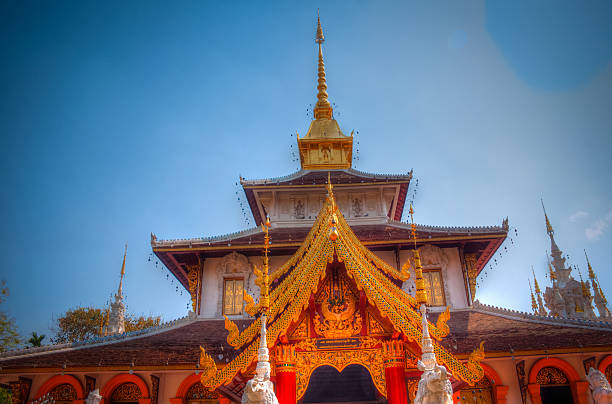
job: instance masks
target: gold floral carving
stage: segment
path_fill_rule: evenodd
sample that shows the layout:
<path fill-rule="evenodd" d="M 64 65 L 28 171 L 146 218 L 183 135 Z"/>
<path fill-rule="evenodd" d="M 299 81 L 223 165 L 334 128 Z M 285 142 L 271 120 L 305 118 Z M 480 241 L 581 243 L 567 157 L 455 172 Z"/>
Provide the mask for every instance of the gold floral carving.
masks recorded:
<path fill-rule="evenodd" d="M 61 384 L 55 387 L 49 394 L 55 401 L 71 401 L 77 399 L 77 393 L 73 386 L 67 383 Z"/>
<path fill-rule="evenodd" d="M 543 367 L 538 373 L 536 377 L 536 383 L 543 385 L 565 385 L 570 384 L 566 376 L 562 371 L 557 368 L 553 367 Z"/>
<path fill-rule="evenodd" d="M 356 298 L 350 289 L 350 287 L 345 277 L 341 277 L 337 280 L 343 293 L 341 297 L 337 297 L 332 290 L 331 281 L 327 281 L 319 298 L 321 311 L 323 320 L 317 312 L 314 317 L 314 321 L 315 331 L 326 338 L 344 338 L 359 334 L 362 327 L 362 318 L 360 314 L 356 313 Z"/>
<path fill-rule="evenodd" d="M 368 313 L 367 315 L 368 321 L 368 334 L 376 336 L 385 335 L 385 331 L 383 327 L 372 314 Z"/>
<path fill-rule="evenodd" d="M 306 315 L 295 329 L 291 335 L 291 338 L 295 339 L 299 339 L 308 338 L 309 336 L 309 319 Z"/>
<path fill-rule="evenodd" d="M 204 387 L 201 383 L 197 382 L 189 388 L 185 396 L 186 400 L 196 400 L 200 399 L 213 400 L 220 398 L 217 393 L 208 389 Z"/>
<path fill-rule="evenodd" d="M 323 365 L 331 366 L 340 372 L 350 365 L 355 364 L 361 365 L 368 370 L 377 389 L 382 395 L 386 397 L 386 388 L 384 367 L 381 350 L 377 349 L 360 349 L 358 350 L 320 351 L 311 351 L 295 352 L 296 356 L 296 384 L 297 388 L 296 395 L 298 401 L 302 398 L 305 392 L 312 374 L 315 369 Z"/>
<path fill-rule="evenodd" d="M 111 401 L 134 401 L 138 402 L 141 397 L 141 392 L 139 388 L 136 384 L 132 383 L 125 383 L 122 384 L 114 390 L 111 396 Z"/>
<path fill-rule="evenodd" d="M 201 278 L 201 273 L 202 273 L 200 264 L 187 266 L 187 278 L 189 286 L 189 291 L 191 296 L 192 304 L 192 309 L 194 313 L 197 313 L 198 307 L 198 292 L 200 288 Z"/>
<path fill-rule="evenodd" d="M 407 382 L 407 390 L 408 396 L 410 400 L 410 403 L 414 402 L 418 388 L 419 379 L 409 379 Z"/>
<path fill-rule="evenodd" d="M 476 264 L 477 260 L 477 254 L 465 254 L 465 261 L 467 269 L 468 282 L 471 296 L 473 301 L 475 300 L 475 296 L 477 279 L 477 274 L 478 276 Z"/>

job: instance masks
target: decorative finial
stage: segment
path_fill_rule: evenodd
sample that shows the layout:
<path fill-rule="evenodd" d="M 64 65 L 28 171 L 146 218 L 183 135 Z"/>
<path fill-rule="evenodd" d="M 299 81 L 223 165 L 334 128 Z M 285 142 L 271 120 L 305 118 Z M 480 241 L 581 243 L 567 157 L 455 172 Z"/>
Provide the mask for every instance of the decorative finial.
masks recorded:
<path fill-rule="evenodd" d="M 578 270 L 581 285 L 583 297 L 587 298 L 587 299 L 591 298 L 590 290 L 587 283 L 585 282 L 584 281 L 582 277 L 581 272 L 578 266 L 576 266 L 577 272 Z"/>
<path fill-rule="evenodd" d="M 551 225 L 544 206 L 543 199 L 541 199 L 541 201 L 543 209 L 545 215 L 545 219 L 546 223 L 547 233 L 552 236 L 554 233 L 554 231 Z"/>
<path fill-rule="evenodd" d="M 328 100 L 325 67 L 323 59 L 322 44 L 325 40 L 322 29 L 319 15 L 317 15 L 317 28 L 315 41 L 318 45 L 319 49 L 318 60 L 318 84 L 317 88 L 318 92 L 317 96 L 318 100 L 314 109 L 314 115 L 315 119 L 332 119 L 333 111 L 331 105 Z"/>
<path fill-rule="evenodd" d="M 584 251 L 588 267 L 588 274 L 591 281 L 593 281 L 595 278 L 595 274 L 591 265 L 587 254 L 585 249 Z"/>
<path fill-rule="evenodd" d="M 127 244 L 126 242 L 125 247 L 124 254 L 121 271 L 120 281 L 118 289 L 118 296 L 121 297 L 122 297 L 122 281 L 125 274 L 125 266 L 127 250 Z"/>
<path fill-rule="evenodd" d="M 534 279 L 534 285 L 536 294 L 539 294 L 541 291 L 538 284 L 537 279 L 535 275 L 535 274 L 533 266 L 531 266 L 532 272 Z"/>
<path fill-rule="evenodd" d="M 537 314 L 538 310 L 538 308 L 535 297 L 533 291 L 530 279 L 529 280 L 528 278 L 531 297 L 532 311 L 533 309 L 534 314 Z"/>
<path fill-rule="evenodd" d="M 427 302 L 427 294 L 425 288 L 425 284 L 420 256 L 417 246 L 416 239 L 416 226 L 413 219 L 414 211 L 412 204 L 410 204 L 410 208 L 409 210 L 411 222 L 411 234 L 413 239 L 414 245 L 415 276 L 415 280 L 416 292 L 415 296 L 417 301 L 419 305 L 425 305 Z"/>

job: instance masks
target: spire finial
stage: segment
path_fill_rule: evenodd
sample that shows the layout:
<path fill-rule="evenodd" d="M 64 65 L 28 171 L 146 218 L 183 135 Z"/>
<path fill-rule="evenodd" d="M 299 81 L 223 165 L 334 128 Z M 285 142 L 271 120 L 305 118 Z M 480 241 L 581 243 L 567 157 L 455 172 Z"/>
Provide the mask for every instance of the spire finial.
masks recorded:
<path fill-rule="evenodd" d="M 593 281 L 595 278 L 595 274 L 591 265 L 587 254 L 586 249 L 584 251 L 587 263 L 588 269 L 588 274 L 591 281 Z"/>
<path fill-rule="evenodd" d="M 536 278 L 533 266 L 531 266 L 532 272 L 534 279 L 534 285 L 536 294 L 540 294 L 541 292 L 539 285 Z"/>
<path fill-rule="evenodd" d="M 543 199 L 541 199 L 541 201 L 543 209 L 545 215 L 545 219 L 546 223 L 547 232 L 551 237 L 554 233 L 554 231 L 552 227 L 546 212 L 545 207 L 543 201 Z"/>
<path fill-rule="evenodd" d="M 322 44 L 325 40 L 320 20 L 319 13 L 317 10 L 317 26 L 315 42 L 317 43 L 319 48 L 318 61 L 318 84 L 317 88 L 318 92 L 317 96 L 318 100 L 315 106 L 314 111 L 315 119 L 331 119 L 333 112 L 331 105 L 328 100 L 325 69 L 322 50 Z"/>
<path fill-rule="evenodd" d="M 121 271 L 120 281 L 118 289 L 118 296 L 121 297 L 122 297 L 122 281 L 125 274 L 125 266 L 127 250 L 127 244 L 126 242 L 125 247 L 123 261 Z"/>
<path fill-rule="evenodd" d="M 534 314 L 537 314 L 538 310 L 538 307 L 536 301 L 533 291 L 530 279 L 528 277 L 530 291 L 531 297 L 531 303 Z"/>

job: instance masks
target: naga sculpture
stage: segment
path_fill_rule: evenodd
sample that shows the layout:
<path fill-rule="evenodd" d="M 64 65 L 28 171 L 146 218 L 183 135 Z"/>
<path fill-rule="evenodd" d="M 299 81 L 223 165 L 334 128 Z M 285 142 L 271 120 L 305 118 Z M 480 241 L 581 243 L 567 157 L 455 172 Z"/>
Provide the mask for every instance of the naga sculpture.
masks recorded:
<path fill-rule="evenodd" d="M 591 367 L 587 376 L 587 380 L 589 383 L 593 398 L 594 404 L 612 404 L 612 389 L 605 375 L 600 371 Z"/>
<path fill-rule="evenodd" d="M 269 351 L 267 347 L 266 334 L 266 317 L 264 313 L 261 323 L 262 323 L 260 342 L 260 346 L 258 352 L 258 360 L 254 377 L 246 383 L 242 398 L 242 404 L 279 404 L 275 394 L 273 384 L 270 380 L 270 374 Z"/>
<path fill-rule="evenodd" d="M 438 364 L 435 355 L 431 338 L 429 334 L 426 312 L 426 306 L 422 303 L 420 309 L 421 310 L 423 327 L 422 352 L 421 360 L 418 361 L 417 368 L 423 372 L 420 379 L 417 392 L 414 403 L 417 404 L 453 404 L 452 395 L 453 393 L 447 370 L 445 367 Z"/>

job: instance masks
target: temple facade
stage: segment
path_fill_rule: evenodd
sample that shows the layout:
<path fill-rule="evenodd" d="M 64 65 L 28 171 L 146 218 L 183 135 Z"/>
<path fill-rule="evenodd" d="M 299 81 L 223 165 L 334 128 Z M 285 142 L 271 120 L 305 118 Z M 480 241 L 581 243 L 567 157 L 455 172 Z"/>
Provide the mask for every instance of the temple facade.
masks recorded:
<path fill-rule="evenodd" d="M 593 403 L 586 376 L 593 367 L 612 379 L 612 327 L 605 297 L 593 271 L 591 301 L 583 292 L 584 285 L 570 277 L 546 216 L 552 248 L 551 287 L 542 293 L 537 283 L 534 314 L 489 306 L 476 300 L 478 275 L 507 237 L 509 227 L 507 218 L 496 225 L 477 227 L 439 227 L 402 221 L 413 172 L 394 175 L 367 173 L 352 168 L 353 136 L 342 131 L 328 98 L 323 51 L 324 37 L 320 22 L 317 27 L 317 101 L 312 122 L 305 135 L 297 138 L 302 169 L 288 176 L 265 179 L 239 179 L 257 227 L 221 236 L 166 240 L 151 234 L 151 250 L 191 295 L 191 310 L 185 317 L 151 329 L 125 333 L 122 327 L 123 304 L 121 283 L 113 307 L 113 324 L 108 335 L 86 341 L 13 351 L 0 354 L 0 382 L 13 390 L 13 404 L 29 403 L 47 395 L 59 403 L 84 403 L 88 394 L 98 388 L 104 403 L 174 404 L 239 403 L 247 381 L 254 376 L 259 345 L 270 348 L 271 377 L 280 404 L 346 402 L 413 403 L 421 373 L 417 364 L 424 350 L 424 340 L 451 377 L 455 403 Z M 262 345 L 259 336 L 263 328 L 267 344 Z M 593 299 L 598 315 L 588 308 Z"/>

